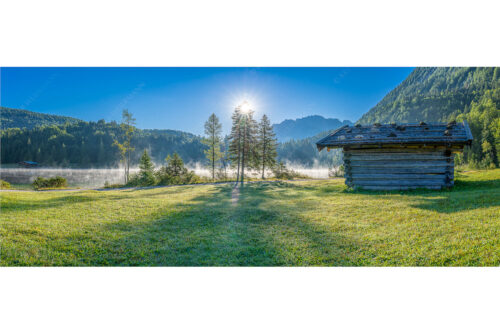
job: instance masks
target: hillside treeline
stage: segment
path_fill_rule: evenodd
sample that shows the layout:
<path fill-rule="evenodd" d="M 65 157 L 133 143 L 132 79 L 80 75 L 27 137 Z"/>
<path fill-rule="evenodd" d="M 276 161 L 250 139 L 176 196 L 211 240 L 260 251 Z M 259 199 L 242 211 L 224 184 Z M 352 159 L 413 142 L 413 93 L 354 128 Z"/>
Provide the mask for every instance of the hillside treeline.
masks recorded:
<path fill-rule="evenodd" d="M 326 149 L 319 152 L 316 147 L 316 142 L 331 133 L 334 129 L 320 133 L 312 137 L 299 140 L 292 140 L 278 144 L 277 149 L 278 156 L 280 160 L 292 165 L 298 165 L 308 167 L 330 167 L 337 166 L 342 164 L 342 154 L 341 149 L 335 149 L 328 152 Z"/>
<path fill-rule="evenodd" d="M 500 68 L 486 67 L 455 67 L 451 68 L 440 67 L 436 68 L 417 68 L 399 85 L 389 93 L 374 107 L 360 119 L 359 123 L 365 124 L 394 122 L 399 123 L 418 122 L 422 121 L 431 122 L 446 122 L 454 120 L 467 120 L 471 129 L 474 139 L 472 147 L 465 149 L 463 156 L 459 156 L 459 162 L 482 168 L 499 166 L 500 139 Z"/>
<path fill-rule="evenodd" d="M 34 112 L 25 110 L 9 108 L 0 106 L 0 129 L 4 130 L 10 128 L 22 128 L 31 129 L 39 126 L 62 125 L 66 123 L 74 123 L 79 122 L 82 120 L 70 117 Z"/>
<path fill-rule="evenodd" d="M 77 167 L 114 167 L 119 165 L 121 159 L 118 147 L 112 143 L 119 138 L 121 132 L 120 125 L 115 122 L 107 122 L 101 120 L 97 122 L 85 122 L 67 123 L 63 125 L 40 126 L 32 129 L 26 129 L 12 128 L 2 131 L 1 146 L 1 159 L 3 164 L 15 163 L 26 160 L 36 161 L 44 166 Z M 205 145 L 201 141 L 201 137 L 180 131 L 160 130 L 145 130 L 135 129 L 131 144 L 136 148 L 132 153 L 132 160 L 138 161 L 144 149 L 150 151 L 153 161 L 161 162 L 169 155 L 177 152 L 186 163 L 203 161 Z"/>

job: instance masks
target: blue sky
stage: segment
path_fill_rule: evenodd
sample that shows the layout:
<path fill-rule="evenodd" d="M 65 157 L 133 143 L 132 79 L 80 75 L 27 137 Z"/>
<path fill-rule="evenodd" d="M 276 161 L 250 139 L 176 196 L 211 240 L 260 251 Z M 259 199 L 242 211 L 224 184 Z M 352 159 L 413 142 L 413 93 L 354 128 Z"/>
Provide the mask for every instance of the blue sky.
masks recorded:
<path fill-rule="evenodd" d="M 0 79 L 0 104 L 6 107 L 27 109 L 32 111 L 71 116 L 89 121 L 102 119 L 120 121 L 122 109 L 126 108 L 134 114 L 139 128 L 177 129 L 199 134 L 203 133 L 203 124 L 211 113 L 217 114 L 222 121 L 224 133 L 229 130 L 231 113 L 236 105 L 244 100 L 248 100 L 254 109 L 258 118 L 264 113 L 268 115 L 273 123 L 313 115 L 356 121 L 405 78 L 414 68 L 369 68 L 365 67 L 347 68 L 103 68 L 1 68 Z"/>

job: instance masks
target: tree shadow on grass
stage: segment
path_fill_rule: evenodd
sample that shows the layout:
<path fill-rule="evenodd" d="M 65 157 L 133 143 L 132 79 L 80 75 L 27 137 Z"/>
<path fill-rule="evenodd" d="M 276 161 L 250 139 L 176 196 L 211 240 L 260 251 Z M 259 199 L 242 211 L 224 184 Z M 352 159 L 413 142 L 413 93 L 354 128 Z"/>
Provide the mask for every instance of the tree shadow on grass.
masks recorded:
<path fill-rule="evenodd" d="M 94 195 L 83 192 L 51 192 L 49 193 L 59 195 L 55 197 L 45 198 L 41 196 L 35 198 L 27 199 L 5 195 L 0 198 L 0 209 L 4 212 L 8 212 L 20 210 L 25 210 L 25 211 L 42 209 L 63 207 L 68 210 L 68 205 L 89 202 L 96 202 L 110 200 L 114 201 L 131 199 L 132 198 L 122 194 L 127 192 L 134 193 L 134 198 L 139 199 L 139 198 L 150 197 L 165 195 L 165 191 L 150 191 L 143 189 L 126 189 L 114 193 L 108 192 L 102 196 Z M 172 193 L 174 195 L 180 191 L 185 191 L 190 189 L 187 187 L 180 187 L 175 189 Z M 34 193 L 42 195 L 43 192 L 30 192 L 30 194 Z"/>
<path fill-rule="evenodd" d="M 434 211 L 440 213 L 445 213 L 450 214 L 458 212 L 479 209 L 500 206 L 500 190 L 495 191 L 480 190 L 476 191 L 453 191 L 440 196 L 423 196 L 417 199 L 415 203 L 411 205 L 412 207 L 422 209 Z"/>
<path fill-rule="evenodd" d="M 237 211 L 241 218 L 241 223 L 249 223 L 254 226 L 255 234 L 270 247 L 277 249 L 280 254 L 276 265 L 293 266 L 349 266 L 358 265 L 359 261 L 354 260 L 352 255 L 362 250 L 362 246 L 359 242 L 340 233 L 333 232 L 330 228 L 308 217 L 311 208 L 301 204 L 295 204 L 296 200 L 292 203 L 287 200 L 291 198 L 300 200 L 302 196 L 301 191 L 307 191 L 306 187 L 289 184 L 285 188 L 293 188 L 299 192 L 285 196 L 279 191 L 281 186 L 270 186 L 265 188 L 260 185 L 248 186 L 241 194 L 242 200 Z"/>
<path fill-rule="evenodd" d="M 70 251 L 74 260 L 66 260 L 63 265 L 118 266 L 294 266 L 317 265 L 356 265 L 348 254 L 359 250 L 359 246 L 354 242 L 319 225 L 306 220 L 298 214 L 298 210 L 291 210 L 276 199 L 274 186 L 258 189 L 259 185 L 245 185 L 237 205 L 231 205 L 231 186 L 218 186 L 203 194 L 172 206 L 152 211 L 149 217 L 109 223 L 101 223 L 96 231 L 80 230 L 50 246 L 56 251 Z M 152 193 L 144 193 L 145 198 Z"/>
<path fill-rule="evenodd" d="M 411 197 L 414 202 L 411 207 L 435 211 L 441 213 L 453 213 L 467 210 L 500 206 L 500 180 L 496 179 L 492 180 L 471 180 L 457 179 L 453 187 L 439 190 L 423 189 L 404 190 L 382 191 L 373 191 L 369 190 L 344 188 L 340 192 L 347 195 L 353 195 L 368 196 L 372 199 L 387 199 L 387 196 L 400 197 L 403 199 Z M 328 194 L 328 188 L 319 191 Z M 337 192 L 334 188 L 331 192 Z"/>

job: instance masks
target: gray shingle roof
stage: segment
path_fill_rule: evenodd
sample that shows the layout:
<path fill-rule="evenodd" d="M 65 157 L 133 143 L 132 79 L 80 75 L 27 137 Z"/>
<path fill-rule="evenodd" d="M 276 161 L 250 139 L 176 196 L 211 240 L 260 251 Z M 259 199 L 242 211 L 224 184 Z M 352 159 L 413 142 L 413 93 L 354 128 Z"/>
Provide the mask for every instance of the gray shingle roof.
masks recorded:
<path fill-rule="evenodd" d="M 463 123 L 449 122 L 451 123 L 431 123 L 427 124 L 423 122 L 418 124 L 375 124 L 367 126 L 356 125 L 351 127 L 347 125 L 340 128 L 316 143 L 318 150 L 321 150 L 326 147 L 331 148 L 338 148 L 356 145 L 391 144 L 413 144 L 417 143 L 428 144 L 461 144 L 466 145 L 471 143 L 472 137 L 468 124 L 465 120 Z"/>

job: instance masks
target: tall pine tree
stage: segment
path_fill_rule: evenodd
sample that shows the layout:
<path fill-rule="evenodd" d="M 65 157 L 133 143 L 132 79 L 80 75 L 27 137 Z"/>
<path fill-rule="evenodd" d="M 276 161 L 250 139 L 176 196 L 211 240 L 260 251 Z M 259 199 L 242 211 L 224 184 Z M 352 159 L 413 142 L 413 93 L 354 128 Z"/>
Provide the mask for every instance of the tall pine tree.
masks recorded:
<path fill-rule="evenodd" d="M 212 114 L 209 118 L 205 124 L 205 133 L 208 137 L 204 139 L 204 143 L 208 146 L 208 149 L 204 151 L 206 158 L 208 159 L 212 175 L 212 180 L 215 181 L 215 173 L 216 165 L 223 155 L 221 152 L 221 131 L 222 127 L 216 115 Z"/>
<path fill-rule="evenodd" d="M 237 168 L 236 181 L 239 181 L 241 158 L 241 111 L 239 106 L 234 111 L 232 115 L 232 125 L 231 132 L 229 136 L 229 143 L 228 147 L 229 159 L 233 168 Z"/>
<path fill-rule="evenodd" d="M 266 178 L 265 177 L 265 173 L 266 167 L 270 169 L 275 166 L 276 162 L 277 150 L 276 152 L 277 144 L 277 139 L 275 138 L 275 134 L 271 125 L 268 117 L 264 114 L 261 119 L 258 126 L 257 143 L 257 147 L 258 167 L 261 168 L 262 174 L 262 179 Z"/>
<path fill-rule="evenodd" d="M 140 159 L 139 166 L 140 171 L 139 174 L 139 184 L 142 186 L 150 186 L 155 184 L 154 169 L 154 164 L 153 164 L 149 155 L 146 149 L 144 149 L 144 151 Z"/>

